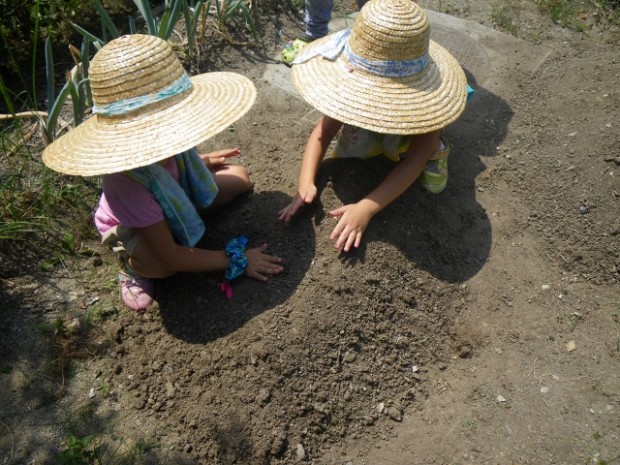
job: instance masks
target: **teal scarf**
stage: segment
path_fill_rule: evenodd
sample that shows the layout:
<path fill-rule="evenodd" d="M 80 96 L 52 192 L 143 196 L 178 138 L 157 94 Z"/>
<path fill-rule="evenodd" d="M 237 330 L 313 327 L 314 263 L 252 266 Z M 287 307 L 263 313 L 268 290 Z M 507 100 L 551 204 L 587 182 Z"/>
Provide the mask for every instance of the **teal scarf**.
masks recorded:
<path fill-rule="evenodd" d="M 205 232 L 204 222 L 197 211 L 207 208 L 213 201 L 218 193 L 218 188 L 212 175 L 200 158 L 197 150 L 194 148 L 178 154 L 174 157 L 178 167 L 179 175 L 179 183 L 164 167 L 157 163 L 124 172 L 128 177 L 149 189 L 163 210 L 165 218 L 175 239 L 182 245 L 193 247 L 198 242 Z"/>

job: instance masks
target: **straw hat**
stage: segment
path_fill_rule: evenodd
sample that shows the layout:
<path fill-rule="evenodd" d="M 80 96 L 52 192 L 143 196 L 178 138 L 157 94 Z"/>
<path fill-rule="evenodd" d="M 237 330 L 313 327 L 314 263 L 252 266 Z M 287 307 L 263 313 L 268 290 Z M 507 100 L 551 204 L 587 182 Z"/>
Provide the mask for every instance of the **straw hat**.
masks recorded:
<path fill-rule="evenodd" d="M 417 134 L 430 132 L 444 127 L 458 118 L 464 109 L 467 95 L 467 84 L 464 72 L 454 57 L 442 47 L 429 39 L 430 24 L 422 8 L 410 0 L 371 0 L 359 11 L 352 29 L 339 32 L 310 43 L 293 64 L 292 79 L 295 86 L 306 101 L 322 113 L 346 123 L 380 133 L 395 134 Z"/>
<path fill-rule="evenodd" d="M 113 40 L 100 49 L 91 62 L 89 74 L 94 104 L 94 116 L 55 141 L 44 150 L 42 157 L 45 164 L 54 170 L 69 174 L 87 176 L 118 172 L 148 165 L 189 149 L 226 128 L 246 113 L 256 100 L 256 89 L 250 80 L 236 73 L 224 72 L 211 72 L 188 78 L 173 50 L 165 40 L 152 36 L 133 34 Z"/>

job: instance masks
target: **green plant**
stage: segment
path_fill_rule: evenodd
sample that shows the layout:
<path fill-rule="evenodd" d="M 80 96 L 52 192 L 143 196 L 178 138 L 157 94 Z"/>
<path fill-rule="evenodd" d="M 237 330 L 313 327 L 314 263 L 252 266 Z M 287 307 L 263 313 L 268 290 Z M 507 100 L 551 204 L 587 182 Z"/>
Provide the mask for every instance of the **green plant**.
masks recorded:
<path fill-rule="evenodd" d="M 246 25 L 256 39 L 257 33 L 252 15 L 250 11 L 250 8 L 246 2 L 248 0 L 233 0 L 229 2 L 228 0 L 215 0 L 215 6 L 218 30 L 223 33 L 225 32 L 229 23 L 235 16 L 240 14 L 245 19 Z"/>
<path fill-rule="evenodd" d="M 96 458 L 96 451 L 90 447 L 95 435 L 86 436 L 80 439 L 72 435 L 67 440 L 66 448 L 60 452 L 57 458 L 64 465 L 88 465 L 94 463 L 94 459 Z"/>
<path fill-rule="evenodd" d="M 581 447 L 587 451 L 589 462 L 598 465 L 611 465 L 620 463 L 620 454 L 617 454 L 611 457 L 607 456 L 606 458 L 603 457 L 603 453 L 601 453 L 601 449 L 602 445 L 601 442 L 603 439 L 603 433 L 595 432 L 592 436 L 593 443 L 589 442 L 582 441 L 578 441 L 581 445 Z"/>
<path fill-rule="evenodd" d="M 512 15 L 511 9 L 508 2 L 504 1 L 502 4 L 494 6 L 492 12 L 492 19 L 495 25 L 507 31 L 511 34 L 516 36 L 517 32 L 517 27 L 512 21 L 513 13 Z"/>
<path fill-rule="evenodd" d="M 294 10 L 301 10 L 304 8 L 305 4 L 306 3 L 302 0 L 289 0 L 289 7 Z"/>
<path fill-rule="evenodd" d="M 210 4 L 210 0 L 205 4 L 204 0 L 199 0 L 198 3 L 190 6 L 187 2 L 185 2 L 183 11 L 186 30 L 188 53 L 191 58 L 195 55 L 197 42 L 197 38 L 204 39 L 204 26 L 201 30 L 199 35 L 197 36 L 199 21 L 206 25 L 206 17 Z"/>
<path fill-rule="evenodd" d="M 580 4 L 575 0 L 537 0 L 538 5 L 541 10 L 542 11 L 549 15 L 551 20 L 556 23 L 571 27 L 577 30 L 582 31 L 586 30 L 587 26 L 584 22 L 580 20 L 579 16 L 581 9 Z"/>
<path fill-rule="evenodd" d="M 63 465 L 128 465 L 140 463 L 140 458 L 144 452 L 155 445 L 142 439 L 132 442 L 121 440 L 112 441 L 108 440 L 102 435 L 92 434 L 79 438 L 71 434 L 66 441 L 65 447 L 57 457 L 58 462 Z"/>
<path fill-rule="evenodd" d="M 147 0 L 133 0 L 142 18 L 145 22 L 148 34 L 159 37 L 165 40 L 169 39 L 182 13 L 189 9 L 187 0 L 165 0 L 164 7 L 164 11 L 159 21 L 155 16 Z M 102 26 L 102 39 L 77 24 L 72 23 L 74 29 L 84 37 L 88 39 L 99 49 L 108 41 L 108 35 L 110 36 L 110 40 L 119 37 L 120 33 L 110 16 L 106 11 L 99 0 L 92 0 L 100 17 Z M 136 32 L 135 20 L 130 19 L 129 28 L 132 33 Z"/>

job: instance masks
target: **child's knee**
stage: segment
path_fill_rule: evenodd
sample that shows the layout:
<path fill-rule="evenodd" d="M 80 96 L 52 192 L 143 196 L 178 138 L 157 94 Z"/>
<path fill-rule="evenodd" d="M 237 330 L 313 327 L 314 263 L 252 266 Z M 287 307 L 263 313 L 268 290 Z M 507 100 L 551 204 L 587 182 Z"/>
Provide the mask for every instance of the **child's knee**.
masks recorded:
<path fill-rule="evenodd" d="M 249 174 L 246 168 L 238 165 L 234 165 L 235 167 L 235 174 L 237 178 L 237 182 L 239 191 L 241 193 L 248 191 L 251 187 L 251 183 L 250 179 Z"/>

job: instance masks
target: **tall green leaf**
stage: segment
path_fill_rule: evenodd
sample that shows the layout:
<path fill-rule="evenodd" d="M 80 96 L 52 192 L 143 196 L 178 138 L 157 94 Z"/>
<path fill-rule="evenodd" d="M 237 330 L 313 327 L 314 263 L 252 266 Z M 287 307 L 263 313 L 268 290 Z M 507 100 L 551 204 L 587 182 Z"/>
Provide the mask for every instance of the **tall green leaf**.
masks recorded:
<path fill-rule="evenodd" d="M 147 29 L 150 35 L 154 35 L 157 36 L 157 28 L 148 0 L 134 0 L 135 4 L 139 10 L 147 25 Z"/>
<path fill-rule="evenodd" d="M 0 93 L 1 93 L 6 106 L 10 114 L 15 114 L 15 110 L 14 107 L 13 102 L 9 94 L 9 91 L 4 82 L 1 75 L 0 76 Z"/>
<path fill-rule="evenodd" d="M 120 33 L 114 24 L 111 18 L 101 4 L 99 0 L 93 0 L 97 11 L 101 19 L 103 26 L 103 31 L 107 30 L 114 39 L 120 37 Z"/>
<path fill-rule="evenodd" d="M 129 24 L 129 28 L 130 34 L 134 34 L 137 33 L 137 29 L 135 21 L 133 17 L 129 16 L 128 20 Z"/>
<path fill-rule="evenodd" d="M 33 10 L 32 14 L 35 20 L 34 23 L 34 27 L 32 33 L 32 69 L 31 73 L 32 79 L 32 93 L 33 105 L 36 110 L 37 107 L 37 98 L 35 97 L 37 94 L 36 90 L 37 88 L 36 80 L 37 58 L 39 26 L 39 20 L 40 16 L 39 12 L 40 6 L 40 0 L 36 0 Z M 52 104 L 48 101 L 48 105 Z"/>
<path fill-rule="evenodd" d="M 74 118 L 74 126 L 80 125 L 82 117 L 80 113 L 80 105 L 81 101 L 79 89 L 76 83 L 78 73 L 77 71 L 70 80 L 71 84 L 69 87 L 69 92 L 70 92 Z"/>
<path fill-rule="evenodd" d="M 182 7 L 187 4 L 187 0 L 174 0 L 173 8 L 172 6 L 171 10 L 168 4 L 166 7 L 166 12 L 160 24 L 159 37 L 168 40 L 175 26 L 179 19 L 181 13 L 183 9 Z"/>
<path fill-rule="evenodd" d="M 51 41 L 48 36 L 45 41 L 45 46 L 44 50 L 45 54 L 46 74 L 47 94 L 47 105 L 49 109 L 55 100 L 55 81 L 54 64 Z"/>
<path fill-rule="evenodd" d="M 53 104 L 51 109 L 48 114 L 47 120 L 44 124 L 44 128 L 48 143 L 54 140 L 57 121 L 63 106 L 67 98 L 71 91 L 71 87 L 75 84 L 69 79 L 62 88 Z"/>
<path fill-rule="evenodd" d="M 88 38 L 91 43 L 94 44 L 97 49 L 101 49 L 105 43 L 103 40 L 97 37 L 91 33 L 74 23 L 71 23 L 72 27 L 85 38 Z"/>
<path fill-rule="evenodd" d="M 92 94 L 89 82 L 90 52 L 90 45 L 91 43 L 88 37 L 84 37 L 81 48 L 82 62 L 82 76 L 85 82 L 84 84 L 85 92 L 85 105 L 90 107 L 93 104 L 92 99 Z"/>
<path fill-rule="evenodd" d="M 167 31 L 169 22 L 170 22 L 171 12 L 168 2 L 167 1 L 164 8 L 164 12 L 160 21 L 157 34 L 159 38 L 164 38 Z"/>
<path fill-rule="evenodd" d="M 239 8 L 242 12 L 245 18 L 246 22 L 255 40 L 257 37 L 257 31 L 255 26 L 254 19 L 246 3 L 241 0 L 240 0 L 239 4 Z"/>

